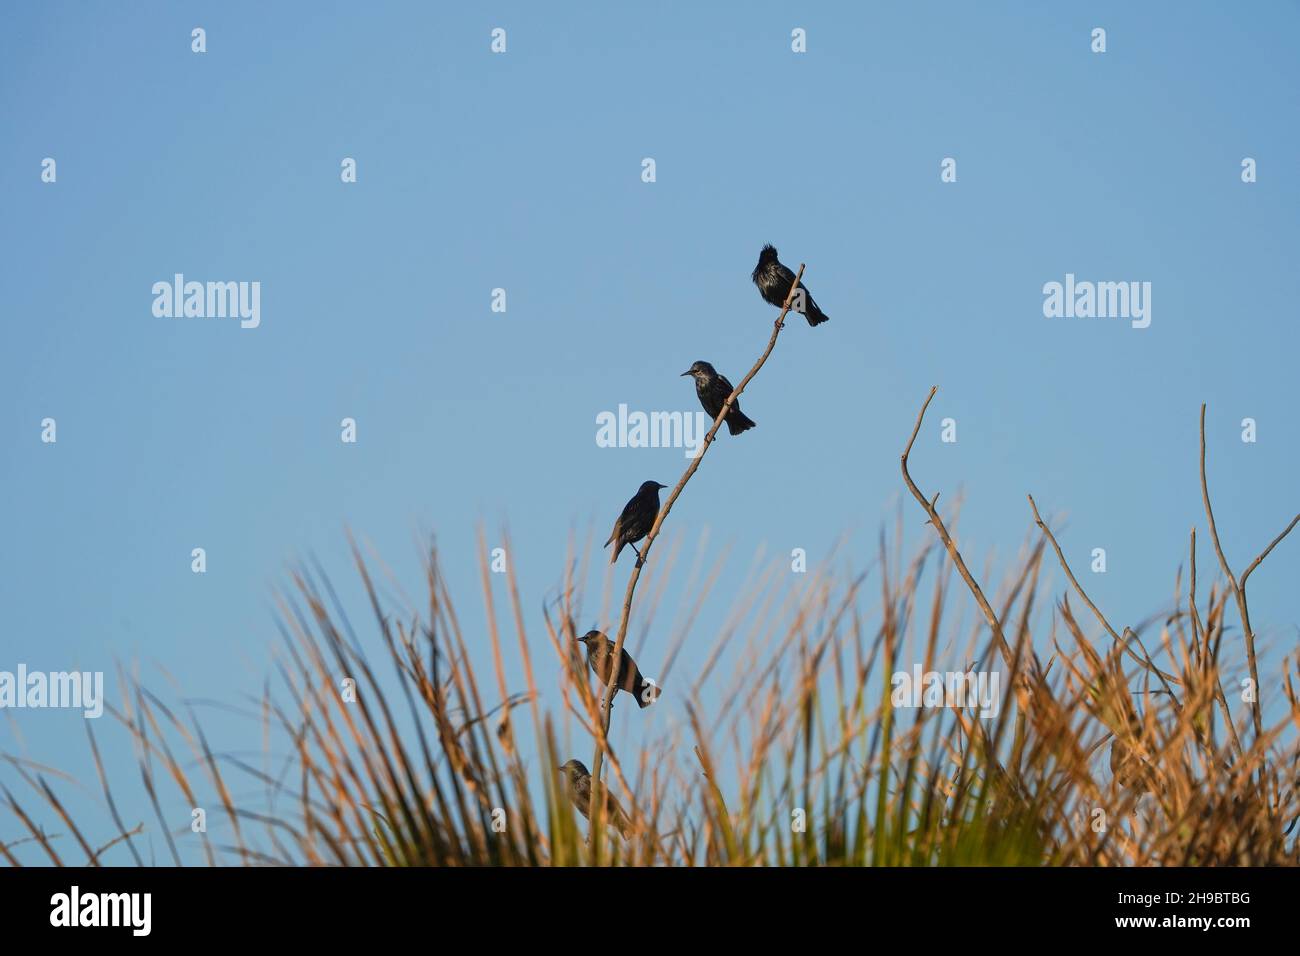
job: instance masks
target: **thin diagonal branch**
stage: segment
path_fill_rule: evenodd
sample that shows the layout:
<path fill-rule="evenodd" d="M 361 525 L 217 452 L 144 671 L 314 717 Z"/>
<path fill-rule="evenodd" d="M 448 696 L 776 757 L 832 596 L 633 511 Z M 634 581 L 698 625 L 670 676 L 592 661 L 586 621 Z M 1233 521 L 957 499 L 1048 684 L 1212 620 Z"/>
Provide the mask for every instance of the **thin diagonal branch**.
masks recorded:
<path fill-rule="evenodd" d="M 728 396 L 705 438 L 699 454 L 693 459 L 659 512 L 648 534 L 627 586 L 610 667 L 610 676 L 602 697 L 601 734 L 598 739 L 591 773 L 590 836 L 594 861 L 599 863 L 599 845 L 603 799 L 601 795 L 601 773 L 611 717 L 611 708 L 634 595 L 643 566 L 666 518 L 689 480 L 694 475 L 736 400 L 763 366 L 773 351 L 801 281 L 805 266 L 801 263 L 774 326 L 767 347 L 750 370 Z"/>
<path fill-rule="evenodd" d="M 1052 546 L 1067 577 L 1076 592 L 1117 644 L 1142 667 L 1156 674 L 1178 710 L 1179 706 L 1170 686 L 1170 682 L 1181 683 L 1175 675 L 1165 673 L 1156 666 L 1135 632 L 1126 627 L 1123 635 L 1117 633 L 1100 610 L 1089 597 L 1078 581 L 1068 563 L 1055 537 L 1041 517 L 1031 494 L 1027 495 L 1036 525 L 1040 528 Z M 1143 657 L 1139 657 L 1129 645 L 1128 637 L 1130 633 L 1143 651 Z"/>
<path fill-rule="evenodd" d="M 991 630 L 999 650 L 1014 675 L 1018 671 L 1016 657 L 1004 636 L 1002 625 L 979 585 L 967 567 L 936 508 L 939 492 L 931 498 L 926 497 L 911 478 L 908 467 L 909 456 L 929 405 L 937 391 L 936 385 L 930 391 L 921 409 L 909 441 L 901 457 L 901 469 L 907 487 L 929 516 L 929 523 L 934 527 L 959 573 L 976 600 Z M 1028 702 L 1027 690 L 1022 681 L 1017 688 L 1017 698 L 1023 712 Z"/>
<path fill-rule="evenodd" d="M 1297 514 L 1288 525 L 1247 568 L 1240 580 L 1240 586 L 1244 594 L 1247 581 L 1250 575 L 1262 562 L 1269 554 L 1290 532 L 1300 521 L 1300 514 Z"/>

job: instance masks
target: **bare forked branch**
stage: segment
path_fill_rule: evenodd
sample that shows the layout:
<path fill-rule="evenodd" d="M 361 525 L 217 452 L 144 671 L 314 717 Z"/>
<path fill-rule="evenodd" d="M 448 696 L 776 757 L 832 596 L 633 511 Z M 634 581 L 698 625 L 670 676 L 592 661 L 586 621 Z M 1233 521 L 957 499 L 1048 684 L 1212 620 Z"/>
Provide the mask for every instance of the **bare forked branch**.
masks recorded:
<path fill-rule="evenodd" d="M 1222 548 L 1211 505 L 1206 474 L 1205 406 L 1203 402 L 1200 412 L 1199 432 L 1200 436 L 1200 478 L 1203 501 L 1212 542 L 1222 570 L 1232 591 L 1242 624 L 1250 676 L 1255 691 L 1251 705 L 1253 724 L 1257 740 L 1263 733 L 1260 685 L 1255 647 L 1254 634 L 1251 626 L 1246 591 L 1246 582 L 1250 575 L 1300 521 L 1300 513 L 1287 526 L 1259 555 L 1247 568 L 1239 581 L 1234 575 Z"/>

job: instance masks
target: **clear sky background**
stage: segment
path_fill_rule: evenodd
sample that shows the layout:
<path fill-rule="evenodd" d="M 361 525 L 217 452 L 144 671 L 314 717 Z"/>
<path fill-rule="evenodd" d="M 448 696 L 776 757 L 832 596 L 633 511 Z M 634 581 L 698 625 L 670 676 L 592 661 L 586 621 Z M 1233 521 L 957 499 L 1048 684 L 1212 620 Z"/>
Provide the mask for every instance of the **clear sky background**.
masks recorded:
<path fill-rule="evenodd" d="M 6 312 L 0 381 L 0 668 L 113 670 L 116 661 L 167 668 L 183 697 L 235 702 L 260 691 L 277 637 L 269 597 L 294 562 L 316 554 L 361 619 L 343 528 L 368 541 L 418 594 L 422 536 L 435 532 L 465 631 L 482 633 L 475 527 L 508 528 L 536 657 L 551 661 L 537 609 L 561 579 L 570 534 L 605 536 L 617 512 L 643 479 L 674 484 L 687 462 L 679 449 L 599 449 L 594 418 L 605 409 L 695 410 L 686 366 L 705 358 L 737 382 L 764 347 L 776 311 L 760 301 L 749 276 L 764 241 L 798 266 L 831 322 L 814 330 L 795 320 L 742 402 L 759 427 L 712 450 L 666 528 L 732 554 L 675 670 L 698 667 L 759 546 L 778 557 L 802 546 L 815 566 L 847 531 L 847 556 L 865 568 L 903 493 L 897 460 L 929 386 L 941 386 L 913 457 L 923 488 L 967 497 L 960 542 L 973 566 L 1006 567 L 1031 527 L 1026 491 L 1064 526 L 1060 541 L 1079 571 L 1104 546 L 1109 570 L 1083 582 L 1118 627 L 1168 608 L 1193 524 L 1204 530 L 1197 476 L 1197 411 L 1207 401 L 1211 488 L 1226 552 L 1240 571 L 1300 507 L 1297 396 L 1297 4 L 771 3 L 724 4 L 50 3 L 6 5 L 0 30 L 0 279 Z M 153 317 L 151 285 L 179 271 L 192 279 L 261 281 L 261 326 Z M 1066 277 L 1152 283 L 1152 322 L 1044 318 L 1042 285 Z M 0 751 L 25 754 L 95 783 L 81 717 L 70 712 L 0 714 Z M 1252 579 L 1252 620 L 1274 656 L 1295 650 L 1299 540 L 1286 542 Z M 203 719 L 217 749 L 255 753 L 261 740 L 247 720 L 211 711 Z M 117 773 L 135 777 L 125 738 L 105 719 L 96 729 Z M 910 498 L 903 510 L 909 545 L 929 533 Z M 639 658 L 655 674 L 668 641 L 650 634 Z M 40 442 L 42 418 L 58 419 L 58 444 Z M 357 444 L 339 441 L 341 418 L 357 419 Z M 340 183 L 342 158 L 356 158 L 359 182 Z M 508 52 L 490 53 L 492 28 L 507 29 Z M 58 183 L 41 183 L 42 158 L 57 159 Z M 957 420 L 957 443 L 939 442 L 942 418 Z M 191 573 L 192 548 L 206 548 L 208 573 Z M 207 53 L 190 52 L 193 27 L 207 29 Z M 1258 183 L 1241 182 L 1242 158 L 1258 161 Z M 940 183 L 943 158 L 956 158 L 958 182 Z M 489 310 L 494 287 L 507 289 L 507 313 Z M 793 28 L 807 30 L 807 53 L 790 52 Z M 1244 417 L 1257 419 L 1258 442 L 1240 441 Z M 1107 29 L 1107 53 L 1089 51 L 1096 26 Z M 657 182 L 641 182 L 642 158 L 656 159 Z M 0 783 L 27 792 L 12 769 L 0 765 Z M 143 798 L 123 816 L 153 822 Z M 6 813 L 0 841 L 21 835 Z M 559 707 L 552 671 L 544 705 Z M 1203 536 L 1202 575 L 1215 563 Z"/>

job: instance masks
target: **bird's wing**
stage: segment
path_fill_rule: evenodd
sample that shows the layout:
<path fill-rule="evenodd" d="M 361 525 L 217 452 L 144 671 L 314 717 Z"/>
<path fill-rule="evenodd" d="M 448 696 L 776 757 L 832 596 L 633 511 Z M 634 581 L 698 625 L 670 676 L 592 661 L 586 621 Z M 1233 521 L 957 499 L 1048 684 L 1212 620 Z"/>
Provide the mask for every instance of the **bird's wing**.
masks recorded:
<path fill-rule="evenodd" d="M 625 647 L 622 651 L 619 670 L 619 675 L 620 683 L 625 683 L 632 679 L 640 677 L 639 669 L 628 652 Z"/>
<path fill-rule="evenodd" d="M 717 377 L 718 387 L 718 394 L 720 397 L 720 402 L 725 403 L 726 399 L 734 389 L 734 385 L 724 376 L 720 375 Z"/>
<path fill-rule="evenodd" d="M 612 821 L 617 827 L 626 836 L 631 828 L 631 819 L 619 803 L 612 793 L 608 793 L 607 812 L 614 817 Z"/>
<path fill-rule="evenodd" d="M 615 524 L 615 528 L 611 535 L 611 540 L 618 536 L 624 528 L 634 523 L 634 519 L 640 503 L 640 492 L 629 499 L 622 510 Z"/>

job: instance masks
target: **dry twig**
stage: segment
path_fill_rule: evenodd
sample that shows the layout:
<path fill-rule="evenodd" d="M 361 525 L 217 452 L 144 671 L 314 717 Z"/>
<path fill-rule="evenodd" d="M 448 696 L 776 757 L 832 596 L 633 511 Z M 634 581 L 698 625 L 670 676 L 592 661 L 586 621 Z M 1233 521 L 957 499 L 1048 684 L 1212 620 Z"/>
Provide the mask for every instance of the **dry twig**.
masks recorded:
<path fill-rule="evenodd" d="M 1238 608 L 1243 630 L 1249 671 L 1254 691 L 1251 708 L 1256 740 L 1263 735 L 1261 704 L 1261 692 L 1253 631 L 1251 626 L 1245 588 L 1248 577 L 1262 562 L 1274 548 L 1300 521 L 1299 513 L 1247 568 L 1239 581 L 1233 574 L 1222 548 L 1211 506 L 1206 475 L 1205 406 L 1203 402 L 1200 413 L 1200 475 L 1202 495 L 1212 542 L 1222 570 L 1228 582 Z"/>

